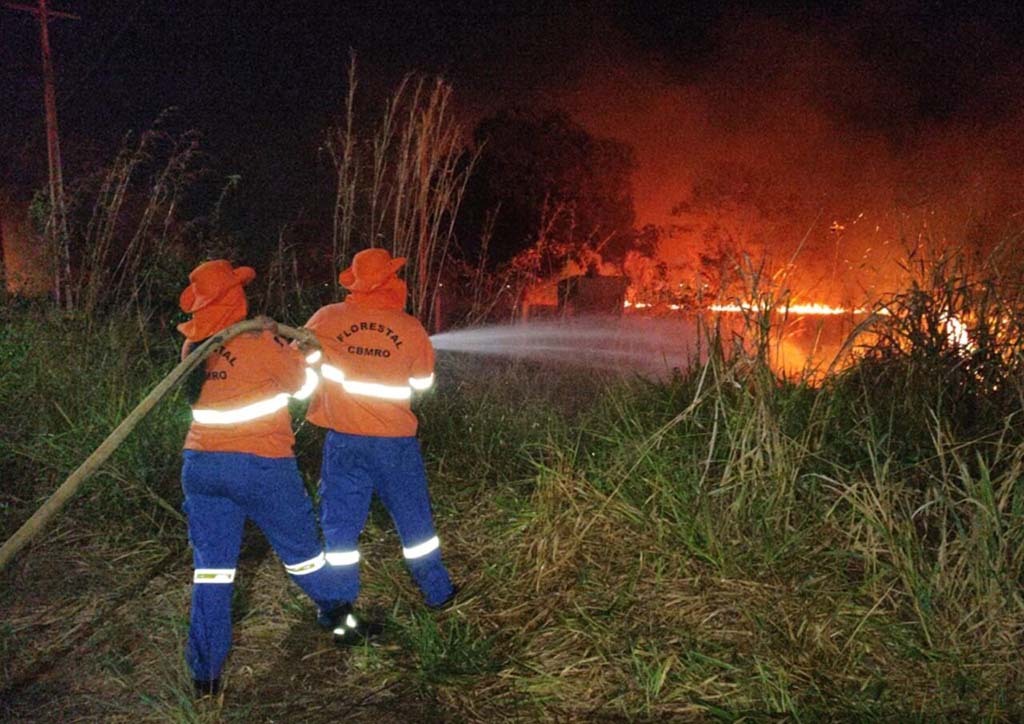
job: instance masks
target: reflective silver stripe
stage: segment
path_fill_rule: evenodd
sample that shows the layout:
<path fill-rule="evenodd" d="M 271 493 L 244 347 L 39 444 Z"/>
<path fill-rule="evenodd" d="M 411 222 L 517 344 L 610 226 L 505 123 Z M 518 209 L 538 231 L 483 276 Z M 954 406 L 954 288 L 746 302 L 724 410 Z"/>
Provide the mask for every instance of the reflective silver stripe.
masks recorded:
<path fill-rule="evenodd" d="M 201 424 L 216 425 L 223 425 L 249 421 L 255 419 L 269 415 L 287 407 L 289 394 L 280 393 L 272 398 L 234 409 L 221 410 L 209 409 L 193 409 L 193 419 Z"/>
<path fill-rule="evenodd" d="M 299 563 L 290 565 L 286 564 L 284 566 L 288 573 L 297 576 L 307 575 L 322 569 L 326 564 L 326 555 L 322 552 L 313 558 Z"/>
<path fill-rule="evenodd" d="M 344 382 L 345 377 L 342 371 L 332 365 L 324 363 L 321 367 L 321 373 L 325 379 L 340 383 Z"/>
<path fill-rule="evenodd" d="M 403 554 L 406 559 L 416 559 L 424 556 L 439 548 L 439 540 L 436 535 L 430 539 L 417 545 L 409 547 L 403 547 Z"/>
<path fill-rule="evenodd" d="M 313 352 L 307 355 L 305 359 L 308 364 L 315 364 L 321 360 L 322 356 L 322 352 L 319 350 L 314 350 Z"/>
<path fill-rule="evenodd" d="M 322 364 L 321 373 L 325 379 L 341 384 L 344 390 L 349 393 L 355 395 L 375 397 L 383 399 L 400 400 L 411 399 L 412 389 L 407 386 L 393 386 L 370 382 L 365 382 L 347 379 L 341 370 L 329 364 Z"/>
<path fill-rule="evenodd" d="M 392 386 L 376 383 L 355 381 L 346 379 L 341 383 L 344 389 L 351 394 L 356 395 L 374 397 L 383 399 L 398 400 L 410 399 L 412 395 L 412 389 L 407 386 Z"/>
<path fill-rule="evenodd" d="M 357 620 L 351 613 L 346 615 L 344 623 L 336 627 L 333 631 L 334 634 L 342 636 L 346 634 L 346 627 L 353 630 L 357 628 L 359 624 Z"/>
<path fill-rule="evenodd" d="M 319 377 L 314 370 L 306 367 L 305 374 L 306 378 L 304 383 L 301 388 L 292 395 L 295 399 L 304 400 L 311 395 L 318 385 L 319 381 Z"/>
<path fill-rule="evenodd" d="M 360 561 L 360 554 L 358 550 L 352 550 L 348 551 L 335 551 L 326 553 L 326 561 L 333 566 L 340 566 L 356 564 Z"/>
<path fill-rule="evenodd" d="M 414 390 L 421 391 L 428 389 L 432 386 L 435 380 L 435 376 L 432 372 L 428 377 L 416 378 L 413 377 L 409 378 L 409 384 Z"/>
<path fill-rule="evenodd" d="M 236 569 L 195 569 L 193 579 L 194 584 L 216 584 L 233 583 L 235 575 Z"/>

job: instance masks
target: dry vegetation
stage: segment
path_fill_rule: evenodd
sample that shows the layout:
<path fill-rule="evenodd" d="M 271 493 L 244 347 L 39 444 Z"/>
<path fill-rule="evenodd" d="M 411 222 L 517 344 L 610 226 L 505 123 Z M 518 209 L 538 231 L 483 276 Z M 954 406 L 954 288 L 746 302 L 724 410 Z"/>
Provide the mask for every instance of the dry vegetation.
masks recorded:
<path fill-rule="evenodd" d="M 669 384 L 624 380 L 531 363 L 443 357 L 439 387 L 419 406 L 438 522 L 450 567 L 465 589 L 457 607 L 437 615 L 422 608 L 401 564 L 396 537 L 383 511 L 375 511 L 364 538 L 365 606 L 388 622 L 382 646 L 339 651 L 314 627 L 312 605 L 302 599 L 258 534 L 246 541 L 235 603 L 236 636 L 221 698 L 194 702 L 182 660 L 191 563 L 178 506 L 177 451 L 188 418 L 183 401 L 171 402 L 134 437 L 50 534 L 1 574 L 2 715 L 15 720 L 408 721 L 782 719 L 1017 720 L 1024 689 L 1019 664 L 1024 608 L 1024 431 L 1018 418 L 1022 391 L 1019 336 L 974 333 L 977 347 L 958 350 L 948 335 L 928 336 L 937 347 L 923 351 L 914 340 L 926 314 L 976 319 L 981 299 L 990 318 L 997 301 L 947 268 L 896 300 L 868 360 L 815 386 L 777 380 L 756 357 L 726 359 L 717 355 Z M 134 323 L 116 320 L 89 338 L 71 323 L 19 316 L 9 319 L 1 343 L 11 365 L 0 391 L 8 418 L 4 422 L 2 530 L 8 533 L 65 472 L 80 460 L 175 357 L 170 339 L 139 339 Z M 299 435 L 300 463 L 311 485 L 316 477 L 320 435 L 304 426 Z M 1018 319 L 1005 290 L 996 317 Z"/>
<path fill-rule="evenodd" d="M 355 116 L 358 83 L 354 56 L 349 69 L 345 108 L 338 125 L 329 129 L 324 146 L 335 168 L 335 187 L 332 242 L 333 268 L 342 268 L 354 252 L 366 247 L 385 246 L 395 255 L 408 258 L 404 276 L 411 290 L 409 311 L 422 319 L 430 319 L 434 304 L 434 294 L 450 255 L 455 221 L 475 158 L 464 149 L 463 129 L 455 121 L 451 106 L 452 88 L 442 80 L 407 74 L 386 102 L 370 133 L 361 132 Z"/>

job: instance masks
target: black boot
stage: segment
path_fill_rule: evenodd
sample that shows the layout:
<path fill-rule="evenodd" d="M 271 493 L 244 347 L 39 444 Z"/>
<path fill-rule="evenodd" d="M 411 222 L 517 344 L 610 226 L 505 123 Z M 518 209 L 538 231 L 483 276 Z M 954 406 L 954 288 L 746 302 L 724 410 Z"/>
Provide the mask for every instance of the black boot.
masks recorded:
<path fill-rule="evenodd" d="M 459 586 L 453 584 L 450 594 L 442 601 L 436 605 L 428 606 L 430 608 L 438 611 L 446 609 L 450 607 L 456 598 L 459 591 Z"/>
<path fill-rule="evenodd" d="M 208 680 L 193 679 L 195 696 L 198 698 L 219 693 L 220 687 L 220 677 Z"/>
<path fill-rule="evenodd" d="M 344 620 L 346 616 L 351 613 L 352 609 L 351 604 L 346 602 L 329 609 L 318 609 L 317 614 L 317 623 L 320 628 L 330 631 L 337 627 L 338 623 Z"/>
<path fill-rule="evenodd" d="M 349 610 L 343 617 L 338 620 L 333 630 L 334 642 L 339 645 L 354 646 L 370 643 L 383 632 L 383 625 L 379 622 L 362 620 Z"/>

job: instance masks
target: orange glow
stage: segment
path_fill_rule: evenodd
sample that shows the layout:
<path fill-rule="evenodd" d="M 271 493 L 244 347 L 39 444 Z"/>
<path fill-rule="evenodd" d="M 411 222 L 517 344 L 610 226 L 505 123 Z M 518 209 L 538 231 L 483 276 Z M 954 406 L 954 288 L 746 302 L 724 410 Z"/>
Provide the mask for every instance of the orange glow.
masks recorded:
<path fill-rule="evenodd" d="M 772 311 L 804 315 L 819 315 L 830 316 L 850 314 L 867 314 L 868 310 L 862 307 L 851 309 L 814 302 L 815 303 L 798 303 L 775 306 Z M 709 307 L 710 311 L 722 313 L 740 313 L 748 311 L 754 311 L 756 307 L 748 303 L 743 304 L 714 304 Z"/>
<path fill-rule="evenodd" d="M 2 244 L 3 258 L 2 270 L 8 292 L 17 295 L 28 298 L 36 298 L 45 297 L 51 289 L 53 281 L 50 271 L 52 267 L 47 245 L 35 234 L 25 208 L 16 208 L 12 205 L 0 207 L 0 244 Z"/>
<path fill-rule="evenodd" d="M 873 308 L 867 306 L 847 307 L 818 302 L 796 302 L 768 307 L 749 302 L 717 303 L 699 307 L 678 303 L 657 303 L 638 299 L 634 288 L 627 292 L 631 298 L 624 301 L 624 311 L 640 315 L 666 313 L 706 313 L 734 318 L 725 325 L 734 334 L 743 334 L 748 324 L 741 316 L 750 313 L 767 312 L 781 317 L 772 323 L 773 329 L 769 357 L 772 368 L 783 377 L 798 377 L 814 383 L 820 382 L 829 370 L 843 369 L 853 361 L 854 357 L 846 348 L 845 340 L 854 330 L 856 322 L 854 318 L 872 315 L 888 316 L 890 312 L 883 307 Z M 959 320 L 951 319 L 947 323 L 951 341 L 955 332 L 962 341 L 962 326 L 956 326 Z"/>
<path fill-rule="evenodd" d="M 774 306 L 771 311 L 782 313 L 812 316 L 866 315 L 873 312 L 865 307 L 849 308 L 834 306 L 818 302 L 809 303 L 796 303 Z M 741 313 L 758 310 L 757 306 L 749 303 L 712 304 L 708 306 L 706 310 L 717 313 Z M 624 309 L 645 309 L 654 305 L 644 302 L 633 302 L 627 299 L 624 303 Z M 674 311 L 686 310 L 685 305 L 675 304 L 668 304 L 667 309 Z M 876 309 L 873 313 L 885 316 L 889 314 L 887 309 Z"/>

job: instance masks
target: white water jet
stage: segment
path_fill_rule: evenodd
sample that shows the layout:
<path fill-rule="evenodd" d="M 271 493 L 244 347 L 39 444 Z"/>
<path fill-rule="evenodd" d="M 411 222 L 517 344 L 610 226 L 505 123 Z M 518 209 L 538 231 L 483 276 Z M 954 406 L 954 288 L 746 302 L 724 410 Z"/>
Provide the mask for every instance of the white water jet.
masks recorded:
<path fill-rule="evenodd" d="M 550 321 L 525 322 L 469 328 L 435 334 L 430 338 L 436 350 L 555 362 L 626 373 L 635 373 L 658 378 L 666 377 L 676 370 L 685 370 L 699 354 L 697 324 L 692 320 L 678 318 L 660 319 L 637 317 L 587 317 Z"/>

